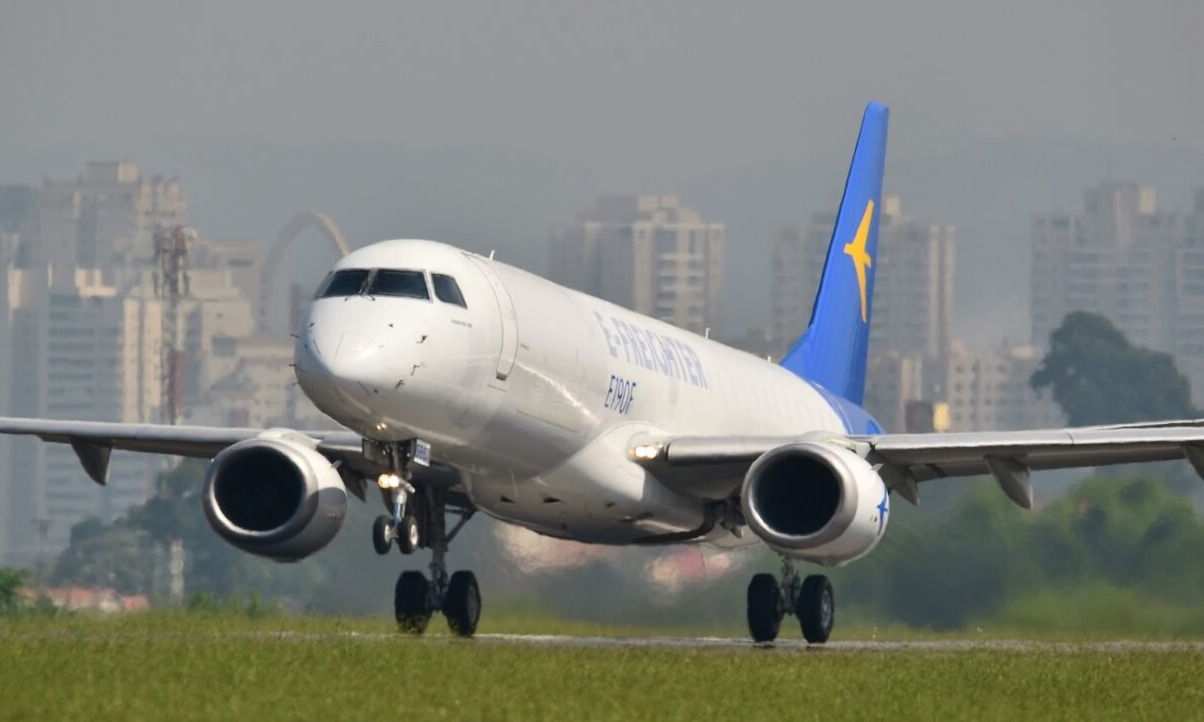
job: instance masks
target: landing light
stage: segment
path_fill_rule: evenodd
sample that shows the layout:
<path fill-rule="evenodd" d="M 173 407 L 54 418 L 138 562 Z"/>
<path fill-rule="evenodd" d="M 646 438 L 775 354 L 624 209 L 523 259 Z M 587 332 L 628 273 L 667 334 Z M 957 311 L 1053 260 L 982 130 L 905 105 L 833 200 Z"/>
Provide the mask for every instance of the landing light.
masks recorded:
<path fill-rule="evenodd" d="M 643 443 L 634 446 L 631 453 L 634 459 L 640 461 L 650 461 L 656 459 L 663 452 L 663 444 L 659 443 Z"/>
<path fill-rule="evenodd" d="M 379 475 L 377 482 L 378 487 L 385 490 L 396 489 L 400 487 L 402 483 L 402 479 L 398 474 L 392 473 L 383 473 Z"/>

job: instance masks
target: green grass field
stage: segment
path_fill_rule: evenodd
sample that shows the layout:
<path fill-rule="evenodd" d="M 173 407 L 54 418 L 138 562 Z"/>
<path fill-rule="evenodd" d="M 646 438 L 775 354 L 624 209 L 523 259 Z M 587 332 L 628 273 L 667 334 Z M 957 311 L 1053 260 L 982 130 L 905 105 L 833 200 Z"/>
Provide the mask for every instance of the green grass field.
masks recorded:
<path fill-rule="evenodd" d="M 447 637 L 440 619 L 431 622 L 438 633 L 421 639 L 396 636 L 387 620 L 269 616 L 253 620 L 234 614 L 155 613 L 117 618 L 61 617 L 0 620 L 0 719 L 561 719 L 900 719 L 1065 719 L 1198 718 L 1204 709 L 1204 652 L 1187 650 L 1088 651 L 1064 647 L 1017 650 L 978 649 L 969 651 L 790 649 L 757 648 L 707 649 L 549 646 Z M 493 631 L 529 632 L 536 621 L 519 619 L 492 624 Z M 603 628 L 538 624 L 540 632 L 605 633 Z"/>

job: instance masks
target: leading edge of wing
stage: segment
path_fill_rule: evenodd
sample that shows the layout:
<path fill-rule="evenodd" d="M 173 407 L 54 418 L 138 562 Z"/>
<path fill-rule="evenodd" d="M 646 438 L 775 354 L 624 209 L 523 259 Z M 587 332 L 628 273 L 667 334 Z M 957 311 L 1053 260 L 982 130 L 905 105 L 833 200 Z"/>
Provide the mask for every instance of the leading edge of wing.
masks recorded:
<path fill-rule="evenodd" d="M 37 436 L 45 441 L 64 443 L 83 441 L 121 449 L 166 453 L 190 456 L 210 456 L 226 446 L 262 433 L 259 429 L 121 423 L 5 417 L 0 417 L 0 433 Z"/>
<path fill-rule="evenodd" d="M 637 444 L 632 450 L 632 458 L 638 461 L 662 461 L 672 466 L 686 466 L 726 463 L 750 462 L 776 446 L 803 441 L 824 441 L 867 453 L 870 460 L 899 466 L 969 464 L 975 467 L 963 473 L 987 473 L 983 457 L 997 456 L 1027 460 L 1032 468 L 1061 468 L 1182 458 L 1184 445 L 1204 445 L 1204 422 L 1187 422 L 1183 424 L 1151 422 L 1130 426 L 1065 428 L 1048 430 L 890 434 L 857 436 L 834 433 L 773 437 L 719 437 L 685 436 Z"/>
<path fill-rule="evenodd" d="M 967 432 L 883 435 L 864 439 L 871 446 L 870 459 L 915 472 L 917 480 L 942 476 L 960 476 L 989 473 L 988 457 L 1007 459 L 1022 463 L 1030 469 L 1057 469 L 1180 459 L 1186 456 L 1190 459 L 1194 449 L 1204 445 L 1204 426 L 1165 426 L 1151 425 L 1131 427 L 1098 427 L 1027 431 Z"/>
<path fill-rule="evenodd" d="M 76 453 L 88 474 L 97 483 L 106 483 L 109 452 L 114 449 L 204 458 L 211 458 L 228 446 L 264 434 L 267 429 L 82 421 L 8 417 L 0 417 L 0 434 L 36 436 L 45 441 L 69 444 Z M 349 431 L 303 431 L 299 432 L 317 441 L 319 451 L 338 455 L 360 449 L 360 437 Z"/>
<path fill-rule="evenodd" d="M 824 442 L 841 446 L 885 467 L 884 476 L 891 488 L 909 485 L 914 491 L 914 483 L 942 477 L 998 474 L 1002 462 L 1011 468 L 1024 471 L 1096 466 L 1181 459 L 1186 457 L 1198 474 L 1204 477 L 1204 424 L 1193 420 L 1179 426 L 1157 421 L 1133 426 L 1064 428 L 1048 430 L 896 434 L 865 436 L 813 433 L 790 437 L 682 437 L 638 442 L 631 448 L 630 457 L 659 475 L 665 473 L 677 491 L 688 493 L 692 485 L 706 486 L 709 497 L 716 494 L 714 475 L 706 470 L 723 468 L 721 476 L 735 492 L 741 472 L 763 453 L 787 443 Z"/>

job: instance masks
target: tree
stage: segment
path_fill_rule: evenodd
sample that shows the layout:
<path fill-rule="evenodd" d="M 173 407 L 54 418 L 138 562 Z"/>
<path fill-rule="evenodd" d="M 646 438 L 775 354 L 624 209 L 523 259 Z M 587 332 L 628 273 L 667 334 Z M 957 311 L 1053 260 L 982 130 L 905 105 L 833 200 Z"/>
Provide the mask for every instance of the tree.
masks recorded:
<path fill-rule="evenodd" d="M 1105 316 L 1084 312 L 1071 312 L 1051 335 L 1049 349 L 1040 366 L 1030 379 L 1030 385 L 1037 391 L 1052 387 L 1053 396 L 1073 426 L 1131 422 L 1148 420 L 1193 418 L 1198 414 L 1191 403 L 1189 381 L 1177 368 L 1172 355 L 1133 345 Z"/>
<path fill-rule="evenodd" d="M 72 528 L 70 544 L 57 561 L 53 575 L 54 583 L 112 587 L 122 594 L 155 593 L 153 561 L 165 543 L 173 539 L 181 539 L 187 551 L 185 575 L 187 586 L 186 593 L 245 598 L 258 595 L 271 600 L 287 598 L 296 606 L 306 607 L 315 590 L 329 574 L 321 560 L 307 564 L 283 565 L 238 551 L 213 533 L 204 517 L 200 500 L 206 466 L 204 462 L 186 459 L 182 464 L 162 474 L 157 483 L 157 494 L 145 503 L 129 509 L 125 515 L 108 524 L 96 519 L 85 520 Z"/>
<path fill-rule="evenodd" d="M 22 602 L 18 592 L 28 580 L 29 574 L 27 570 L 20 569 L 0 568 L 0 615 L 6 615 L 13 614 L 20 610 Z"/>
<path fill-rule="evenodd" d="M 152 570 L 149 564 L 145 532 L 122 518 L 108 525 L 95 518 L 88 518 L 72 527 L 69 546 L 59 556 L 52 575 L 55 584 L 70 584 L 112 588 L 123 594 L 136 594 L 148 590 Z"/>

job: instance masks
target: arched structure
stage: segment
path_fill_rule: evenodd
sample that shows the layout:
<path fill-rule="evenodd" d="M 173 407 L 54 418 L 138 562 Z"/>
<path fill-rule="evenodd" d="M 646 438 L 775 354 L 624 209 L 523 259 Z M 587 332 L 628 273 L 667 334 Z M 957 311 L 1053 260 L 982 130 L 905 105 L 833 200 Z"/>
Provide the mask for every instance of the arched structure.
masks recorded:
<path fill-rule="evenodd" d="M 279 233 L 262 268 L 260 287 L 260 321 L 266 324 L 269 304 L 275 280 L 280 274 L 279 270 L 283 261 L 285 252 L 299 234 L 308 227 L 312 226 L 319 230 L 340 257 L 349 253 L 350 249 L 344 237 L 330 217 L 323 213 L 310 210 L 305 210 L 294 215 Z"/>

